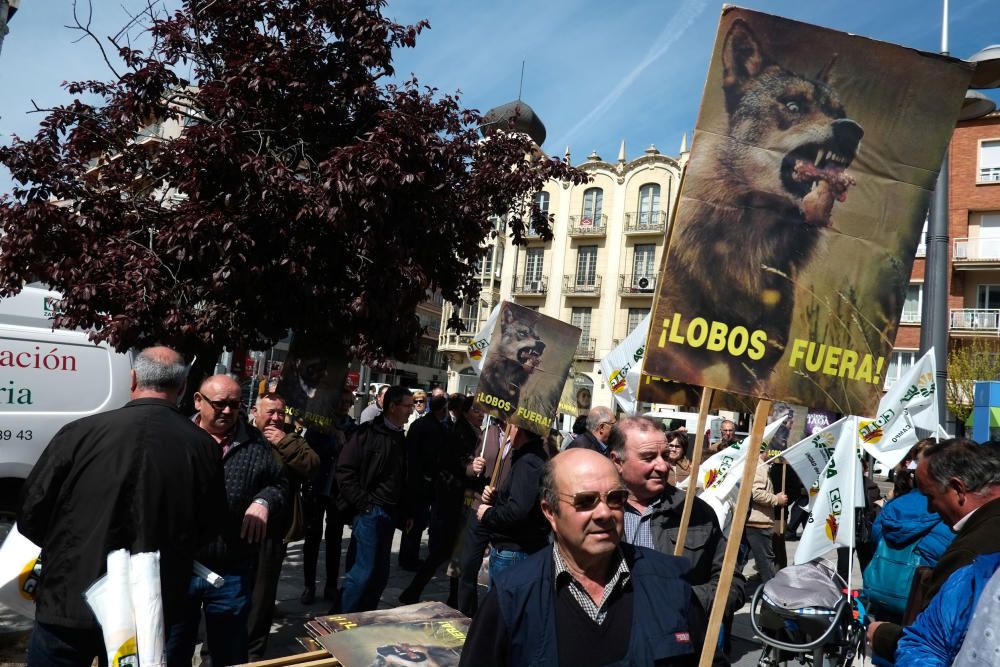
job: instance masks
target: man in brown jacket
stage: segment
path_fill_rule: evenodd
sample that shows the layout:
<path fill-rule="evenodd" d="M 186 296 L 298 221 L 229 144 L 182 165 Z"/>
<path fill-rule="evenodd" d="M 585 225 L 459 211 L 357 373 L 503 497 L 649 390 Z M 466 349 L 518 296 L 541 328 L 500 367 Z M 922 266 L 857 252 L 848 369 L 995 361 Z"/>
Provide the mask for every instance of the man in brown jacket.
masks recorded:
<path fill-rule="evenodd" d="M 274 610 L 276 594 L 287 543 L 301 537 L 303 519 L 300 492 L 302 482 L 308 480 L 319 466 L 320 458 L 309 446 L 304 438 L 295 433 L 287 433 L 285 429 L 285 400 L 276 393 L 261 396 L 257 402 L 254 424 L 271 446 L 275 460 L 282 466 L 289 481 L 289 494 L 282 512 L 268 525 L 268 533 L 261 545 L 256 579 L 253 590 L 248 622 L 248 647 L 250 660 L 258 660 L 265 652 Z"/>
<path fill-rule="evenodd" d="M 788 497 L 783 493 L 775 493 L 769 473 L 772 464 L 763 464 L 767 459 L 767 452 L 761 452 L 760 457 L 761 465 L 757 466 L 751 494 L 751 511 L 746 524 L 745 539 L 754 557 L 756 568 L 763 585 L 775 575 L 775 559 L 772 538 L 774 519 L 774 508 L 786 506 Z"/>

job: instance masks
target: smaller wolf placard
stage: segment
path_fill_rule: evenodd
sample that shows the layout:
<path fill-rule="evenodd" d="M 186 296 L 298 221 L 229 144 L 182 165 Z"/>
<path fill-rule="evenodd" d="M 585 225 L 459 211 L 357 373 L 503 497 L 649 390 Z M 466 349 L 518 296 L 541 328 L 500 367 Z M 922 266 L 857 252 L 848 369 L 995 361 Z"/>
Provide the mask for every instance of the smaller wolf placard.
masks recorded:
<path fill-rule="evenodd" d="M 542 435 L 547 435 L 557 411 L 559 401 L 581 334 L 580 329 L 510 302 L 502 302 L 489 347 L 489 353 L 483 366 L 475 396 L 477 402 L 486 413 L 506 422 Z"/>

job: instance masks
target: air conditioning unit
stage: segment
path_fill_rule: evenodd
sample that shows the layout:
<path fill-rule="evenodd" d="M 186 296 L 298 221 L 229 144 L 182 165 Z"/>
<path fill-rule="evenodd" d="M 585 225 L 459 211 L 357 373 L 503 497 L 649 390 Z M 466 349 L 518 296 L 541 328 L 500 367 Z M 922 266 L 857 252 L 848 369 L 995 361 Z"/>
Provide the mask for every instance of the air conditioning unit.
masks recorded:
<path fill-rule="evenodd" d="M 656 279 L 655 276 L 634 276 L 633 289 L 640 291 L 651 291 L 655 289 L 655 283 Z"/>
<path fill-rule="evenodd" d="M 956 242 L 954 249 L 954 254 L 953 259 L 959 260 L 963 260 L 968 259 L 968 241 L 964 242 Z"/>
<path fill-rule="evenodd" d="M 541 281 L 526 281 L 525 286 L 525 292 L 530 293 L 537 293 L 541 292 Z"/>

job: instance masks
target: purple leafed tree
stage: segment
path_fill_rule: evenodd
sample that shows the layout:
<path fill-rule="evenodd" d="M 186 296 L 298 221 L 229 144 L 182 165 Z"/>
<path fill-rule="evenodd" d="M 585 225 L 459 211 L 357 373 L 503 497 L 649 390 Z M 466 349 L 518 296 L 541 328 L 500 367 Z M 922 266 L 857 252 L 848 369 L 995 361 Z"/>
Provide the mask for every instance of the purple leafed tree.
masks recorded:
<path fill-rule="evenodd" d="M 482 140 L 478 112 L 462 108 L 458 97 L 420 86 L 415 79 L 391 84 L 393 49 L 413 46 L 426 22 L 404 27 L 382 16 L 382 0 L 189 0 L 170 15 L 149 11 L 143 20 L 149 41 L 142 50 L 110 38 L 109 80 L 66 83 L 72 102 L 47 110 L 34 139 L 14 138 L 0 153 L 17 186 L 0 200 L 0 291 L 15 294 L 25 281 L 40 280 L 65 294 L 56 325 L 88 328 L 120 349 L 156 339 L 204 353 L 243 345 L 262 349 L 292 329 L 369 362 L 413 353 L 420 329 L 415 308 L 434 289 L 454 303 L 478 298 L 479 285 L 469 266 L 483 255 L 483 242 L 493 231 L 491 216 L 504 216 L 517 242 L 529 223 L 548 235 L 548 224 L 530 204 L 531 197 L 550 177 L 581 182 L 585 175 L 561 162 L 539 155 L 525 135 L 497 131 Z M 182 126 L 176 136 L 158 136 L 160 124 Z"/>

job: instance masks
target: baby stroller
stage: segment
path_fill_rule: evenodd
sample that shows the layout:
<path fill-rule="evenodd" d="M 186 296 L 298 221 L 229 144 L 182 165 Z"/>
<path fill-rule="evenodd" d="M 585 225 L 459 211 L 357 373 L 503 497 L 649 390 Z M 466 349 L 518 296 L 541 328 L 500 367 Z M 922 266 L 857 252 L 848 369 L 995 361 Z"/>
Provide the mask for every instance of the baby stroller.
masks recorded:
<path fill-rule="evenodd" d="M 758 667 L 775 667 L 795 659 L 798 663 L 815 667 L 842 667 L 853 664 L 854 657 L 865 653 L 864 611 L 860 604 L 845 593 L 846 583 L 823 559 L 816 559 L 808 563 L 786 567 L 755 592 L 751 604 L 751 623 L 756 635 L 762 640 L 764 647 L 758 662 Z"/>

